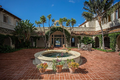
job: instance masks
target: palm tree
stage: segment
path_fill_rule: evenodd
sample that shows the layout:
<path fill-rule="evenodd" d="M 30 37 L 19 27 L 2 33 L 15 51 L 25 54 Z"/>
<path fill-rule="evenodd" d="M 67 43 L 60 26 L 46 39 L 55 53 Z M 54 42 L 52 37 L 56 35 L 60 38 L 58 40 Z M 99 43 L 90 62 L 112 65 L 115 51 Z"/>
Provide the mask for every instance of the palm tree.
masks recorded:
<path fill-rule="evenodd" d="M 36 21 L 35 19 L 35 25 L 36 23 L 38 27 L 39 26 L 41 33 L 42 31 L 40 27 L 40 24 L 43 24 L 39 21 Z M 42 36 L 43 38 L 43 35 Z"/>
<path fill-rule="evenodd" d="M 74 25 L 75 23 L 76 25 L 76 20 L 72 18 L 71 19 L 71 23 L 72 27 L 71 32 L 72 32 Z"/>
<path fill-rule="evenodd" d="M 50 28 L 51 30 L 50 23 L 51 15 L 50 13 L 47 17 L 49 20 L 49 34 L 48 41 L 50 37 Z M 50 46 L 50 42 L 49 40 L 49 44 Z"/>
<path fill-rule="evenodd" d="M 71 28 L 70 23 L 71 25 L 71 20 L 69 18 L 66 23 L 66 26 L 70 26 L 70 48 L 71 46 Z"/>
<path fill-rule="evenodd" d="M 93 19 L 97 20 L 101 29 L 102 37 L 102 48 L 105 49 L 104 44 L 104 37 L 102 36 L 104 36 L 102 27 L 101 23 L 104 18 L 111 14 L 112 11 L 113 13 L 113 9 L 110 9 L 110 7 L 111 7 L 114 0 L 88 0 L 90 1 L 86 1 L 85 0 L 83 9 L 87 10 L 87 12 L 84 11 L 82 14 L 85 19 L 89 21 L 93 20 Z"/>
<path fill-rule="evenodd" d="M 40 17 L 40 21 L 43 25 L 44 33 L 45 34 L 44 22 L 45 24 L 46 22 L 46 17 L 44 15 Z M 46 35 L 43 37 L 45 38 L 44 42 L 45 46 L 45 49 L 47 47 L 46 40 Z"/>
<path fill-rule="evenodd" d="M 64 23 L 68 20 L 67 19 L 65 16 L 64 18 L 60 18 L 59 20 L 59 24 L 61 24 L 63 29 L 64 38 L 66 39 L 66 36 L 65 35 L 63 23 Z M 66 45 L 66 41 L 65 39 L 65 43 Z"/>
<path fill-rule="evenodd" d="M 72 28 L 73 30 L 74 24 L 76 24 L 76 20 L 72 18 L 71 17 L 71 22 Z"/>
<path fill-rule="evenodd" d="M 54 17 L 52 20 L 52 21 L 54 25 L 55 20 Z"/>

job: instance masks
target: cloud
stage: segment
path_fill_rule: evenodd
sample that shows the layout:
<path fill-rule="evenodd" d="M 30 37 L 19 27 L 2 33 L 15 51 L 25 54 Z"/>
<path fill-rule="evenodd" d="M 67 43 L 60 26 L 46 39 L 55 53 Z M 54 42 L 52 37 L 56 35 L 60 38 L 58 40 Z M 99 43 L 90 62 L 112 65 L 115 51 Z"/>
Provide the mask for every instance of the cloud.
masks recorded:
<path fill-rule="evenodd" d="M 50 5 L 53 7 L 54 5 L 55 4 Z"/>
<path fill-rule="evenodd" d="M 69 0 L 69 2 L 74 3 L 76 3 L 72 0 Z"/>

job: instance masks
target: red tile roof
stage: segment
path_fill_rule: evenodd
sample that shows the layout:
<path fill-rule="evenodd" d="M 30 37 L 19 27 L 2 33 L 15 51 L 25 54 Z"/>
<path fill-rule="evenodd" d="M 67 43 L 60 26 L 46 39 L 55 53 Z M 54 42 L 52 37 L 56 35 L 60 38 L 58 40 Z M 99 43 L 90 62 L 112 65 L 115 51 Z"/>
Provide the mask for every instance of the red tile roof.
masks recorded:
<path fill-rule="evenodd" d="M 101 34 L 101 30 L 97 31 L 73 31 L 72 34 L 79 35 L 97 35 Z M 113 27 L 107 29 L 103 29 L 104 34 L 112 33 L 119 32 L 120 32 L 120 24 L 119 26 Z"/>

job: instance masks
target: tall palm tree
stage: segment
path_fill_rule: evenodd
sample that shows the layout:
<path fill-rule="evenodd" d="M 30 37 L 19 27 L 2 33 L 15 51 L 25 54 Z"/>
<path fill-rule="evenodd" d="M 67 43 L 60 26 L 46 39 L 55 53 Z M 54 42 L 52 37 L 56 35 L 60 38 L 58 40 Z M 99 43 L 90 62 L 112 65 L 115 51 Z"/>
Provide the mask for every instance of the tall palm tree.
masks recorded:
<path fill-rule="evenodd" d="M 46 23 L 46 17 L 44 15 L 40 17 L 40 21 L 43 25 L 44 33 L 45 35 L 45 30 L 44 23 Z M 47 45 L 46 40 L 46 35 L 43 37 L 45 38 L 44 42 L 45 46 L 46 49 Z"/>
<path fill-rule="evenodd" d="M 60 18 L 59 20 L 59 24 L 61 24 L 63 29 L 64 38 L 65 40 L 66 39 L 66 37 L 65 35 L 63 23 L 64 23 L 68 20 L 67 19 L 65 16 L 64 18 Z M 66 44 L 66 40 L 65 41 L 65 45 Z"/>
<path fill-rule="evenodd" d="M 49 20 L 49 34 L 48 41 L 50 37 L 50 28 L 51 30 L 50 23 L 51 15 L 50 13 L 47 17 Z M 50 40 L 48 44 L 50 45 Z"/>
<path fill-rule="evenodd" d="M 76 25 L 76 20 L 72 18 L 71 19 L 71 23 L 72 27 L 71 32 L 72 32 L 74 25 L 75 23 Z"/>
<path fill-rule="evenodd" d="M 52 21 L 54 25 L 55 20 L 54 17 L 52 20 Z"/>
<path fill-rule="evenodd" d="M 85 0 L 83 9 L 87 10 L 87 12 L 84 11 L 82 14 L 85 19 L 89 21 L 93 20 L 94 19 L 98 21 L 101 31 L 102 35 L 102 48 L 105 49 L 104 44 L 104 39 L 103 35 L 104 37 L 103 30 L 101 23 L 104 18 L 111 14 L 112 11 L 113 13 L 113 9 L 110 9 L 110 7 L 111 7 L 114 0 L 88 0 L 90 1 L 86 1 Z"/>
<path fill-rule="evenodd" d="M 70 27 L 70 48 L 71 46 L 71 27 L 70 23 L 71 25 L 71 20 L 69 18 L 66 23 L 67 24 L 65 25 Z"/>
<path fill-rule="evenodd" d="M 73 30 L 74 24 L 76 24 L 76 20 L 72 18 L 71 17 L 71 22 L 72 28 Z"/>
<path fill-rule="evenodd" d="M 41 33 L 42 31 L 40 27 L 40 24 L 43 24 L 39 21 L 36 21 L 35 19 L 35 25 L 36 23 L 38 27 L 39 26 Z M 43 35 L 42 36 L 43 38 Z"/>

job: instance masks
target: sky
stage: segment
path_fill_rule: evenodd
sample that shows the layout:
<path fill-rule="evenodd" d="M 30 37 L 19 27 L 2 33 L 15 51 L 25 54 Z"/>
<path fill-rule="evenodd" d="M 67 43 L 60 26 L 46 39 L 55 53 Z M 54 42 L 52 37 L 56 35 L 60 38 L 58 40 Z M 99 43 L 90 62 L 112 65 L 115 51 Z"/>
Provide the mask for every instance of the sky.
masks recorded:
<path fill-rule="evenodd" d="M 49 19 L 48 21 L 47 17 L 50 13 L 52 15 L 51 19 L 59 20 L 59 18 L 67 17 L 65 18 L 69 19 L 74 18 L 76 21 L 76 25 L 75 23 L 74 27 L 77 27 L 85 21 L 84 17 L 82 15 L 83 11 L 86 11 L 83 9 L 85 0 L 0 0 L 0 5 L 2 5 L 2 9 L 3 8 L 11 13 L 15 15 L 23 20 L 27 20 L 26 19 L 30 20 L 31 23 L 34 23 L 34 24 L 37 28 L 37 25 L 35 24 L 35 20 L 39 21 L 41 16 L 43 15 L 45 16 L 47 21 L 46 22 L 44 25 L 46 26 L 44 27 L 48 27 L 49 25 L 48 26 Z M 118 2 L 120 0 L 115 0 L 114 3 Z M 52 24 L 52 20 L 50 23 Z"/>

